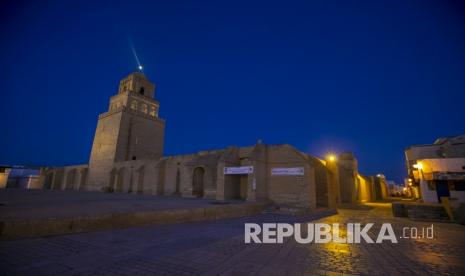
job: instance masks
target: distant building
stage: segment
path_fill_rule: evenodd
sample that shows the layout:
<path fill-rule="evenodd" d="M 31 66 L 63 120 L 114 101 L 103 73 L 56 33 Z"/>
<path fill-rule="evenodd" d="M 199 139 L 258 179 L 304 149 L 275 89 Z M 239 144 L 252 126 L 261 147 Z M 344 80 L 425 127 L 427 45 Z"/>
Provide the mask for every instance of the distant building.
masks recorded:
<path fill-rule="evenodd" d="M 36 167 L 20 166 L 0 166 L 0 188 L 11 188 L 34 189 L 42 188 L 39 180 L 40 168 Z"/>
<path fill-rule="evenodd" d="M 386 180 L 387 190 L 388 195 L 391 196 L 402 196 L 404 193 L 404 186 L 396 183 L 394 181 L 390 180 Z"/>
<path fill-rule="evenodd" d="M 372 178 L 359 177 L 357 159 L 350 153 L 345 153 L 322 160 L 302 152 L 288 144 L 266 145 L 260 141 L 253 145 L 246 147 L 231 146 L 223 149 L 202 151 L 191 154 L 171 156 L 163 156 L 165 120 L 158 117 L 159 103 L 155 98 L 155 84 L 151 83 L 142 72 L 136 72 L 121 80 L 117 94 L 111 97 L 108 110 L 99 116 L 90 158 L 89 164 L 44 169 L 41 174 L 41 183 L 45 189 L 61 189 L 134 193 L 144 193 L 160 195 L 174 195 L 222 200 L 236 199 L 240 200 L 269 202 L 277 206 L 313 210 L 318 207 L 333 207 L 341 203 L 352 203 L 372 200 L 373 183 Z"/>
<path fill-rule="evenodd" d="M 406 149 L 405 153 L 409 178 L 408 185 L 412 187 L 414 193 L 420 195 L 423 201 L 433 203 L 441 201 L 441 197 L 449 197 L 457 200 L 461 202 L 465 202 L 465 134 L 459 136 L 437 139 L 433 144 L 412 146 Z"/>
<path fill-rule="evenodd" d="M 410 178 L 405 178 L 404 181 L 403 189 L 404 191 L 404 195 L 409 198 L 417 199 L 421 197 L 420 193 L 419 195 L 419 190 L 418 188 L 413 186 L 413 180 Z"/>
<path fill-rule="evenodd" d="M 11 167 L 7 166 L 0 166 L 0 188 L 6 188 L 10 171 L 11 171 Z"/>
<path fill-rule="evenodd" d="M 386 179 L 385 175 L 381 174 L 377 174 L 376 177 L 373 178 L 373 199 L 375 200 L 379 200 L 386 199 L 388 196 L 388 191 L 386 183 Z"/>

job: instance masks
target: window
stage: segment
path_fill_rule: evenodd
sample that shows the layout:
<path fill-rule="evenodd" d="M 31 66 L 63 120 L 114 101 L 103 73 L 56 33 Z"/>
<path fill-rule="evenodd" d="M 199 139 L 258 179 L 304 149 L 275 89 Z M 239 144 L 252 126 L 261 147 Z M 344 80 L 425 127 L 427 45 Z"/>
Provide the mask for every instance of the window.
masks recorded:
<path fill-rule="evenodd" d="M 456 181 L 454 187 L 455 185 L 455 190 L 458 191 L 465 191 L 465 181 Z"/>
<path fill-rule="evenodd" d="M 137 101 L 132 101 L 131 105 L 131 109 L 136 110 L 137 110 L 138 105 Z"/>
<path fill-rule="evenodd" d="M 146 104 L 143 104 L 142 107 L 142 112 L 146 114 L 148 113 L 148 108 Z"/>
<path fill-rule="evenodd" d="M 156 116 L 155 108 L 156 107 L 152 106 L 151 107 L 150 115 L 154 117 Z"/>
<path fill-rule="evenodd" d="M 136 160 L 136 156 L 134 156 L 133 155 L 132 160 Z"/>
<path fill-rule="evenodd" d="M 143 95 L 144 95 L 144 87 L 141 87 L 139 91 L 140 94 Z"/>

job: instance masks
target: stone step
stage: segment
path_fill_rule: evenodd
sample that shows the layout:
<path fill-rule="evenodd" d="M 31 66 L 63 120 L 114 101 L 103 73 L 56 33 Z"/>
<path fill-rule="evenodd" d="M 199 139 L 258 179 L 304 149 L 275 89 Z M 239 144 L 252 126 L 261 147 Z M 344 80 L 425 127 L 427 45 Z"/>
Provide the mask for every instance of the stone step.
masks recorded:
<path fill-rule="evenodd" d="M 417 220 L 427 220 L 446 221 L 450 221 L 449 217 L 444 209 L 436 208 L 423 208 L 419 209 L 413 209 L 407 210 L 407 215 L 410 219 Z"/>
<path fill-rule="evenodd" d="M 434 221 L 446 222 L 451 221 L 445 209 L 442 205 L 438 204 L 411 203 L 407 203 L 395 202 L 392 206 L 393 215 L 397 217 L 407 217 L 413 220 Z"/>

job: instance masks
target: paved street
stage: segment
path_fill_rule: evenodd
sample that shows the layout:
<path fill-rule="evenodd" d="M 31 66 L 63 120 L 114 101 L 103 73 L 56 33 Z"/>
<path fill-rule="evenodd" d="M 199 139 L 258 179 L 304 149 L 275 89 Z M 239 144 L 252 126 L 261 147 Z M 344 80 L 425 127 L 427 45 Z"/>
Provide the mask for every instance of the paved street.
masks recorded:
<path fill-rule="evenodd" d="M 245 244 L 243 234 L 245 222 L 261 223 L 266 222 L 308 222 L 312 220 L 311 216 L 297 218 L 284 215 L 265 214 L 252 217 L 203 222 L 155 226 L 69 235 L 26 240 L 0 242 L 0 272 L 7 275 L 43 275 L 94 274 L 191 275 L 205 274 L 212 275 L 222 274 L 231 275 L 325 275 L 359 274 L 370 275 L 408 274 L 419 275 L 465 275 L 465 226 L 454 224 L 434 223 L 434 239 L 400 239 L 398 244 L 385 243 L 381 244 L 299 244 L 292 240 L 288 240 L 283 244 Z M 375 222 L 378 229 L 381 222 L 391 222 L 398 237 L 402 234 L 402 226 L 423 228 L 432 224 L 391 217 L 390 204 L 377 203 L 355 209 L 341 209 L 337 215 L 317 220 L 317 222 L 333 223 L 360 222 Z M 374 228 L 370 233 L 370 237 L 379 232 Z"/>

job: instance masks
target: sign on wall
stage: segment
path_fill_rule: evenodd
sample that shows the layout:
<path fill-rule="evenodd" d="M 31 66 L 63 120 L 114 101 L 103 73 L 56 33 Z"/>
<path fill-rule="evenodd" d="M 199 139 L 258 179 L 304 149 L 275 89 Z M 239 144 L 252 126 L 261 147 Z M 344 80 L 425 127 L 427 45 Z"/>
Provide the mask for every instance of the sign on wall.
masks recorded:
<path fill-rule="evenodd" d="M 224 167 L 224 174 L 226 175 L 243 174 L 249 174 L 253 173 L 253 166 L 242 166 L 238 167 Z"/>
<path fill-rule="evenodd" d="M 286 175 L 299 176 L 303 176 L 304 174 L 304 167 L 295 167 L 293 168 L 272 168 L 271 173 L 271 174 L 276 176 L 279 175 Z"/>

